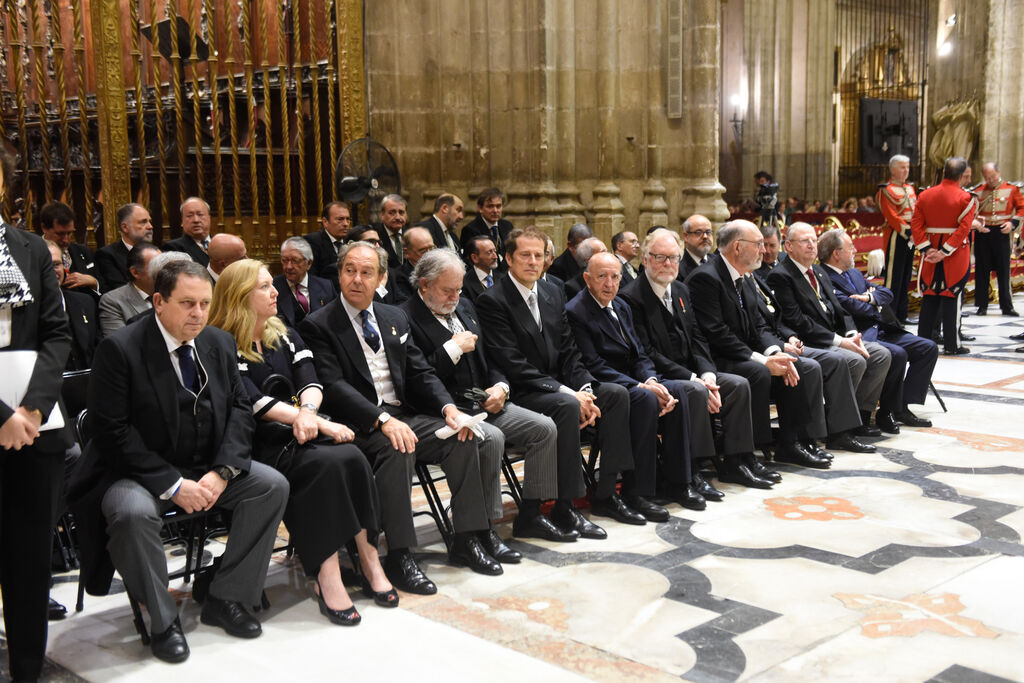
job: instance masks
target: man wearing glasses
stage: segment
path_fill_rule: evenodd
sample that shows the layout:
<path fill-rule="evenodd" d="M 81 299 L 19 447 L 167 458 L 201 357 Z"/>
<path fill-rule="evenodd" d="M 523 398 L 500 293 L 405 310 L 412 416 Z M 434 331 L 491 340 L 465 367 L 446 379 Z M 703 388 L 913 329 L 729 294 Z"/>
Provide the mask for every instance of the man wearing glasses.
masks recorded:
<path fill-rule="evenodd" d="M 678 280 L 683 281 L 698 267 L 706 262 L 712 249 L 712 226 L 710 220 L 702 215 L 696 214 L 683 221 L 683 239 L 685 251 L 679 265 L 679 271 Z"/>
<path fill-rule="evenodd" d="M 622 286 L 630 283 L 636 279 L 638 273 L 632 264 L 632 260 L 636 258 L 640 251 L 640 243 L 636 234 L 627 230 L 614 234 L 611 241 L 613 252 L 621 265 Z"/>

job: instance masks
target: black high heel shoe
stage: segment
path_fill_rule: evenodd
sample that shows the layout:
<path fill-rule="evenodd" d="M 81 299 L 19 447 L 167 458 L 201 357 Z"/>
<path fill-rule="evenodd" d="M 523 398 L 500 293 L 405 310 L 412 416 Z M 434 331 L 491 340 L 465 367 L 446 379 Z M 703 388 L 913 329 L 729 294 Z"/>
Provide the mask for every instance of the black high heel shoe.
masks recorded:
<path fill-rule="evenodd" d="M 374 591 L 369 581 L 364 574 L 361 576 L 362 586 L 362 592 L 365 597 L 373 599 L 376 605 L 389 608 L 397 607 L 399 604 L 399 596 L 396 590 L 393 588 L 387 591 L 380 592 Z"/>
<path fill-rule="evenodd" d="M 335 624 L 345 626 L 353 626 L 358 625 L 361 621 L 361 616 L 356 609 L 354 605 L 344 610 L 336 610 L 328 607 L 322 594 L 322 590 L 317 578 L 315 596 L 317 600 L 321 614 L 327 617 L 329 621 Z"/>

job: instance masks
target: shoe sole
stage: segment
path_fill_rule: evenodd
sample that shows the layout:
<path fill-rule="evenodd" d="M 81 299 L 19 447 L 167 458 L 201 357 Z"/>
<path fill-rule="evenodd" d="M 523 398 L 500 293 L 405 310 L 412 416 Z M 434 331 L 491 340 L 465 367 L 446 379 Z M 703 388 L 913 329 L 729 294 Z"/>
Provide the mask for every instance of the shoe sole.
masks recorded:
<path fill-rule="evenodd" d="M 252 639 L 259 637 L 262 633 L 262 629 L 255 631 L 247 631 L 243 632 L 239 631 L 233 631 L 224 626 L 220 623 L 201 614 L 200 620 L 202 624 L 218 627 L 224 630 L 227 634 L 237 638 Z"/>

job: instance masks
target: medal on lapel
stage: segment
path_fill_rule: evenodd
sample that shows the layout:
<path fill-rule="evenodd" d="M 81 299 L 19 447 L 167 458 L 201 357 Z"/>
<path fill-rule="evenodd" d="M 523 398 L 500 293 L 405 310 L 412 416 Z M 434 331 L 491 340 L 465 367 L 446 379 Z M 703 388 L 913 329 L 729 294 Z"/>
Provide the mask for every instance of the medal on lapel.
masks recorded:
<path fill-rule="evenodd" d="M 681 297 L 678 297 L 678 302 L 684 314 L 686 311 L 685 305 Z"/>
<path fill-rule="evenodd" d="M 391 330 L 393 336 L 397 336 L 397 332 L 394 326 L 393 327 L 392 325 Z"/>

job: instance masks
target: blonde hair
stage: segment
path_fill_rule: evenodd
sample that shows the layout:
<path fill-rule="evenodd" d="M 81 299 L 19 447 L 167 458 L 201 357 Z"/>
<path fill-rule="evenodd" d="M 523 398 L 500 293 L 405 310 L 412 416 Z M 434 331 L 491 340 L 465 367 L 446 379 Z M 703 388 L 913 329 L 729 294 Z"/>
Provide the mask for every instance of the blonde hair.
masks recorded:
<path fill-rule="evenodd" d="M 209 318 L 209 324 L 227 332 L 234 337 L 239 354 L 247 360 L 258 363 L 263 362 L 263 356 L 253 348 L 252 344 L 257 318 L 249 302 L 250 293 L 256 288 L 260 271 L 267 268 L 262 261 L 251 259 L 243 259 L 228 266 L 221 272 L 214 289 Z M 261 342 L 265 348 L 276 349 L 286 334 L 285 324 L 278 317 L 271 317 L 266 323 L 260 335 Z"/>

